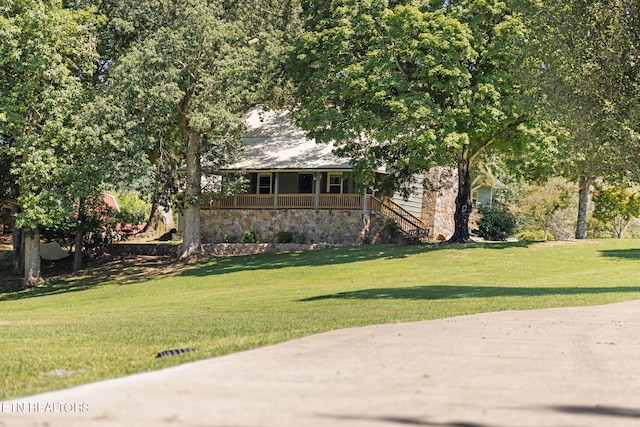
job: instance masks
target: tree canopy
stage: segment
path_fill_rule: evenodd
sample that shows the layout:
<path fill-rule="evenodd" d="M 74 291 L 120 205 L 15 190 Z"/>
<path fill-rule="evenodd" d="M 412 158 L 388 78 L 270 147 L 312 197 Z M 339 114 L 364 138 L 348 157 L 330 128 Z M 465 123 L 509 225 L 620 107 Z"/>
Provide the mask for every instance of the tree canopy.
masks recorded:
<path fill-rule="evenodd" d="M 69 10 L 64 8 L 61 1 L 16 0 L 0 6 L 0 133 L 2 140 L 2 155 L 8 158 L 11 164 L 10 172 L 15 186 L 15 203 L 18 207 L 15 225 L 25 231 L 25 283 L 40 279 L 39 229 L 59 224 L 74 211 L 74 197 L 68 186 L 78 182 L 73 177 L 76 171 L 73 156 L 75 140 L 75 116 L 81 109 L 88 96 L 82 81 L 93 71 L 93 64 L 96 59 L 94 26 L 95 17 L 91 10 Z"/>
<path fill-rule="evenodd" d="M 112 89 L 125 104 L 128 113 L 150 141 L 161 139 L 186 165 L 185 174 L 184 211 L 185 221 L 183 258 L 200 252 L 200 206 L 202 202 L 201 180 L 202 176 L 201 158 L 209 153 L 213 160 L 220 163 L 238 148 L 240 135 L 244 125 L 241 117 L 253 104 L 265 100 L 265 89 L 269 88 L 268 98 L 272 98 L 279 78 L 273 73 L 277 60 L 283 55 L 286 30 L 291 21 L 289 17 L 291 1 L 265 0 L 253 3 L 218 1 L 192 0 L 187 2 L 169 1 L 162 2 L 157 27 L 132 44 L 130 49 L 116 60 L 110 73 Z"/>
<path fill-rule="evenodd" d="M 337 141 L 342 153 L 354 158 L 362 169 L 383 165 L 401 181 L 436 164 L 457 166 L 459 177 L 453 242 L 469 241 L 468 226 L 471 203 L 469 170 L 471 162 L 487 148 L 517 143 L 527 131 L 527 119 L 524 106 L 527 94 L 522 91 L 514 73 L 523 56 L 521 49 L 527 37 L 525 20 L 503 2 L 490 0 L 438 1 L 303 1 L 304 31 L 294 49 L 290 69 L 297 85 L 295 115 L 297 122 L 320 142 Z"/>
<path fill-rule="evenodd" d="M 534 7 L 527 9 L 535 35 L 529 49 L 538 60 L 537 69 L 529 83 L 541 91 L 544 97 L 539 106 L 544 115 L 542 120 L 553 122 L 561 131 L 555 147 L 542 147 L 546 151 L 547 175 L 560 175 L 579 183 L 580 193 L 578 224 L 575 237 L 584 238 L 586 234 L 587 201 L 592 183 L 599 177 L 606 177 L 611 181 L 620 182 L 638 179 L 640 170 L 635 160 L 640 148 L 638 136 L 640 86 L 638 64 L 640 44 L 638 29 L 638 3 L 632 0 L 586 1 L 549 2 L 531 3 Z"/>

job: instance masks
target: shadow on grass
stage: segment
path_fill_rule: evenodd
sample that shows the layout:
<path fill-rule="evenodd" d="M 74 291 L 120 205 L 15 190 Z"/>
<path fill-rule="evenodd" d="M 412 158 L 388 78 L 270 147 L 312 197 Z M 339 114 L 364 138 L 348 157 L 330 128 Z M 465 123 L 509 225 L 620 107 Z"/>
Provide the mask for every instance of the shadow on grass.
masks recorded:
<path fill-rule="evenodd" d="M 600 252 L 603 257 L 616 258 L 620 259 L 635 260 L 640 260 L 640 249 L 614 249 L 612 250 L 601 250 Z"/>
<path fill-rule="evenodd" d="M 49 277 L 44 285 L 19 291 L 20 279 L 13 280 L 5 289 L 0 289 L 0 301 L 15 300 L 88 290 L 102 284 L 109 283 L 129 284 L 153 279 L 168 274 L 202 277 L 246 271 L 269 270 L 291 267 L 312 266 L 322 266 L 354 263 L 363 261 L 405 258 L 417 254 L 443 250 L 466 250 L 482 248 L 499 250 L 513 248 L 527 248 L 534 242 L 498 242 L 492 243 L 405 245 L 370 245 L 284 253 L 271 253 L 245 256 L 217 257 L 194 266 L 185 269 L 184 264 L 177 262 L 171 257 L 154 256 L 126 258 L 118 258 L 87 267 L 80 276 L 74 276 L 69 272 L 59 274 L 43 271 L 45 277 Z"/>
<path fill-rule="evenodd" d="M 120 258 L 103 262 L 98 265 L 91 265 L 74 276 L 69 272 L 54 274 L 43 274 L 47 279 L 40 285 L 25 289 L 19 289 L 22 283 L 21 279 L 12 280 L 13 289 L 0 290 L 0 301 L 16 300 L 83 291 L 108 283 L 128 284 L 141 282 L 153 279 L 172 272 L 180 268 L 184 268 L 183 264 L 176 263 L 173 257 L 159 256 L 148 256 L 144 257 Z"/>
<path fill-rule="evenodd" d="M 528 248 L 533 242 L 493 242 L 491 243 L 448 244 L 402 245 L 369 245 L 324 249 L 308 251 L 277 253 L 268 253 L 238 257 L 238 256 L 221 257 L 215 258 L 205 264 L 180 272 L 181 276 L 201 276 L 219 275 L 244 271 L 269 270 L 292 267 L 339 265 L 374 260 L 402 259 L 413 255 L 442 250 L 465 250 L 481 248 L 489 249 Z"/>
<path fill-rule="evenodd" d="M 437 300 L 471 298 L 484 298 L 510 296 L 521 296 L 526 297 L 552 295 L 570 295 L 616 293 L 640 293 L 640 287 L 606 287 L 584 288 L 555 287 L 549 288 L 476 286 L 449 286 L 435 285 L 433 286 L 422 286 L 402 288 L 378 288 L 316 296 L 299 300 L 299 302 L 307 302 L 331 299 L 357 300 L 380 299 L 399 300 L 403 299 L 420 300 Z"/>

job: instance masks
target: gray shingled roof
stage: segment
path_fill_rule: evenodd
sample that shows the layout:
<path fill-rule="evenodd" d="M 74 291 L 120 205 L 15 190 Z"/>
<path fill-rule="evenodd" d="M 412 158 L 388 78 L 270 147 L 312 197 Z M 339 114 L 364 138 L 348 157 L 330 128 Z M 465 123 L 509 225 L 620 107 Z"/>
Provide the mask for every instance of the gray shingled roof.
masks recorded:
<path fill-rule="evenodd" d="M 245 148 L 238 156 L 235 162 L 220 169 L 229 171 L 238 170 L 283 170 L 320 169 L 351 169 L 348 159 L 338 157 L 333 152 L 333 145 L 321 144 L 316 144 L 314 140 L 308 138 L 303 130 L 293 124 L 287 111 L 265 111 L 260 107 L 255 107 L 248 112 L 245 117 L 248 129 L 242 138 L 245 144 Z"/>

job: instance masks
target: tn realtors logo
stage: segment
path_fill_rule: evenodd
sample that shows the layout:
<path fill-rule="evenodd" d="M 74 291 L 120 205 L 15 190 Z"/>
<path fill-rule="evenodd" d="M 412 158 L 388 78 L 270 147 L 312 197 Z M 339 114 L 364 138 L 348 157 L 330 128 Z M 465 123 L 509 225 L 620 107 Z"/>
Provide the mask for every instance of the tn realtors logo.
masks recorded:
<path fill-rule="evenodd" d="M 22 401 L 18 402 L 0 402 L 0 413 L 81 413 L 86 413 L 90 412 L 90 407 L 88 403 L 68 402 L 27 402 Z"/>

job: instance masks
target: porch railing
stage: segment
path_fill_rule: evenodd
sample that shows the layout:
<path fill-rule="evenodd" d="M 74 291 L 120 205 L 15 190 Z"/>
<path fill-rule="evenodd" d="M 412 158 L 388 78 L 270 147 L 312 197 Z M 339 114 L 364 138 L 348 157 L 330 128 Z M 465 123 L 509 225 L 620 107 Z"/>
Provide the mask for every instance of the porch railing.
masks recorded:
<path fill-rule="evenodd" d="M 242 194 L 214 199 L 204 208 L 219 209 L 342 209 L 355 210 L 362 209 L 362 195 L 356 194 L 280 194 L 276 195 L 272 194 Z"/>
<path fill-rule="evenodd" d="M 357 194 L 243 194 L 213 199 L 210 204 L 203 207 L 213 209 L 322 209 L 326 210 L 333 209 L 358 210 L 363 209 L 363 195 Z M 391 218 L 407 236 L 417 239 L 428 238 L 429 230 L 424 222 L 399 205 L 389 198 L 379 199 L 367 194 L 366 203 L 366 209 L 371 211 L 378 212 Z"/>

